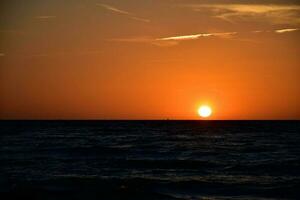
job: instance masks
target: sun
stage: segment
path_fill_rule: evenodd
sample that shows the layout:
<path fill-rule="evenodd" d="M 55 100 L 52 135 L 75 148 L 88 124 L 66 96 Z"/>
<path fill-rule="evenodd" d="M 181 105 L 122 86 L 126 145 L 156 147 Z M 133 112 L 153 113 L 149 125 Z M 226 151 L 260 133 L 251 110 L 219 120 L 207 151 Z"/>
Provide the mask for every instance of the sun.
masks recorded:
<path fill-rule="evenodd" d="M 206 105 L 201 106 L 198 110 L 199 117 L 200 116 L 204 118 L 210 117 L 212 113 L 212 109 L 208 106 Z"/>

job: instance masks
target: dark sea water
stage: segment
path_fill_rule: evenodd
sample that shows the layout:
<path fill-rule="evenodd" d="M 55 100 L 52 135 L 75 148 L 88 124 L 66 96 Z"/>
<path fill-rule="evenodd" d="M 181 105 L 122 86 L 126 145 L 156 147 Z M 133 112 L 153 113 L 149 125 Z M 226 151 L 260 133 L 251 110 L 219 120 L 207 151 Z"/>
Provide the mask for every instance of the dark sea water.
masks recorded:
<path fill-rule="evenodd" d="M 153 200 L 198 199 L 212 200 L 219 199 L 300 199 L 300 121 L 294 121 L 13 121 L 1 121 L 0 145 L 0 199 L 64 199 L 102 199 L 106 200 L 123 199 L 149 199 Z"/>

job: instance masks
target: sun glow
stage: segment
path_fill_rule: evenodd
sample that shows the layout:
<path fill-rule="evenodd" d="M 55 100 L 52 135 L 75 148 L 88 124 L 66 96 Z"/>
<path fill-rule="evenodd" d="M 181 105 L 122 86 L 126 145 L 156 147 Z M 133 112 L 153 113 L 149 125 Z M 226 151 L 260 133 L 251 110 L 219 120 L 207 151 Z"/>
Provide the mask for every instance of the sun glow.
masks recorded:
<path fill-rule="evenodd" d="M 206 105 L 201 106 L 198 110 L 199 117 L 200 116 L 204 118 L 210 117 L 212 113 L 212 109 L 208 106 Z"/>

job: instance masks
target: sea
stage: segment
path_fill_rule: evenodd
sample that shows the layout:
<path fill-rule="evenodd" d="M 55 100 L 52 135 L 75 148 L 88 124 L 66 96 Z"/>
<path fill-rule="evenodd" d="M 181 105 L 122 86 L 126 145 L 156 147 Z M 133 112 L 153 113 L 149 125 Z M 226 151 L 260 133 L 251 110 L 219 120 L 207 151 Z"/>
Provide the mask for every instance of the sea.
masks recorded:
<path fill-rule="evenodd" d="M 252 199 L 257 200 L 300 199 L 300 121 L 175 121 L 171 120 L 145 121 L 0 121 L 0 199 L 61 200 L 122 200 L 199 200 L 240 200 Z"/>

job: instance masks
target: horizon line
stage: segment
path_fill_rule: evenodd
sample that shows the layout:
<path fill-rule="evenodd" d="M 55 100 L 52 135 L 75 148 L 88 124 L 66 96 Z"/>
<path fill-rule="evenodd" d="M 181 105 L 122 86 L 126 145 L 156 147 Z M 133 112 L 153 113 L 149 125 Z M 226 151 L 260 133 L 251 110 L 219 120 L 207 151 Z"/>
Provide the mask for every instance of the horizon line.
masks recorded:
<path fill-rule="evenodd" d="M 0 119 L 0 121 L 300 121 L 300 119 Z"/>

